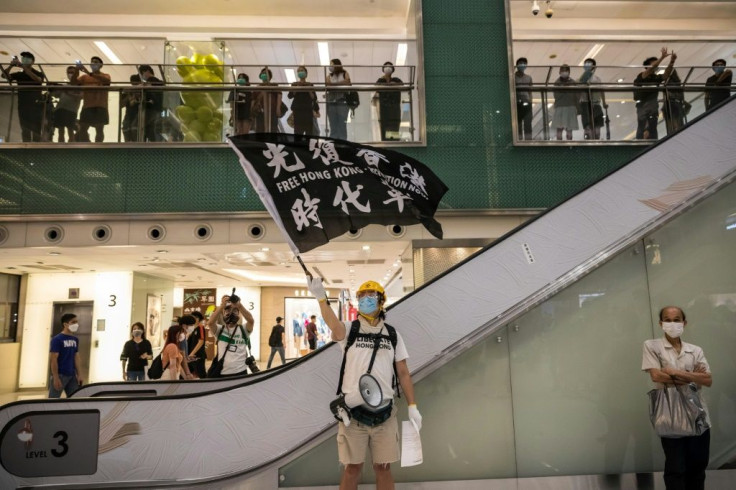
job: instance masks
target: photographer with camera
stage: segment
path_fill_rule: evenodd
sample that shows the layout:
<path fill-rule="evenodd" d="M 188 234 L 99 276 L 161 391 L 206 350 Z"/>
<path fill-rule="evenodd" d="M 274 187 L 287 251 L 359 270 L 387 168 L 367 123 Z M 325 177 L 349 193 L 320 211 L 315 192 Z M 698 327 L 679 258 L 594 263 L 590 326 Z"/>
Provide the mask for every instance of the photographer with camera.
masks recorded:
<path fill-rule="evenodd" d="M 45 101 L 40 87 L 43 83 L 44 77 L 42 72 L 34 69 L 35 57 L 31 52 L 21 52 L 20 59 L 16 56 L 12 58 L 7 74 L 4 70 L 1 76 L 20 86 L 29 85 L 38 85 L 39 89 L 24 89 L 18 90 L 17 100 L 18 104 L 18 113 L 21 130 L 22 142 L 41 142 L 43 113 Z M 9 74 L 10 69 L 16 67 L 22 69 Z"/>
<path fill-rule="evenodd" d="M 208 326 L 213 335 L 217 340 L 217 354 L 206 377 L 219 377 L 245 374 L 248 368 L 254 373 L 259 371 L 255 361 L 248 348 L 248 336 L 253 331 L 254 321 L 252 314 L 245 309 L 233 289 L 233 294 L 223 296 L 220 304 L 210 317 Z M 246 320 L 245 328 L 238 324 L 241 316 Z M 222 325 L 217 323 L 221 319 Z"/>
<path fill-rule="evenodd" d="M 383 287 L 375 281 L 368 281 L 362 284 L 356 294 L 359 306 L 359 318 L 352 322 L 341 322 L 328 304 L 327 297 L 321 278 L 308 276 L 308 287 L 313 296 L 318 299 L 322 316 L 332 333 L 332 339 L 338 342 L 343 352 L 343 359 L 338 386 L 338 403 L 348 407 L 349 418 L 338 422 L 337 442 L 340 463 L 345 465 L 340 485 L 340 490 L 357 489 L 367 449 L 370 448 L 376 480 L 376 489 L 393 489 L 394 485 L 390 464 L 399 460 L 399 437 L 397 417 L 397 408 L 393 402 L 395 387 L 401 386 L 408 405 L 408 416 L 417 431 L 421 430 L 422 418 L 416 406 L 413 385 L 406 361 L 408 354 L 402 338 L 393 327 L 384 322 L 385 314 L 383 307 L 386 299 Z M 368 402 L 354 406 L 345 405 L 344 401 L 356 398 L 361 381 L 368 374 L 380 388 L 381 398 L 375 406 L 368 406 Z"/>

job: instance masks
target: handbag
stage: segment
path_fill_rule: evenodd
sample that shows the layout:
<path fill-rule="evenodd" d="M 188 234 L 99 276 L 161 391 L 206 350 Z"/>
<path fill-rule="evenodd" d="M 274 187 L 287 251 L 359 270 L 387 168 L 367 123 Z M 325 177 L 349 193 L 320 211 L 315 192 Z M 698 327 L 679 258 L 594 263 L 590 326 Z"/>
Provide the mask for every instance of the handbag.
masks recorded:
<path fill-rule="evenodd" d="M 163 368 L 161 353 L 158 354 L 153 360 L 147 372 L 149 379 L 156 380 L 160 379 L 162 377 L 164 370 L 164 366 Z"/>
<path fill-rule="evenodd" d="M 666 385 L 662 388 L 652 390 L 648 392 L 649 400 L 649 413 L 651 422 L 656 434 L 660 437 L 669 438 L 678 438 L 701 435 L 710 428 L 706 413 L 704 409 L 695 382 L 684 385 Z"/>
<path fill-rule="evenodd" d="M 207 378 L 214 378 L 221 377 L 221 372 L 223 368 L 224 364 L 224 359 L 233 340 L 234 334 L 237 330 L 236 327 L 231 335 L 224 353 L 223 352 L 222 357 L 215 356 L 215 358 L 212 362 L 207 372 Z"/>

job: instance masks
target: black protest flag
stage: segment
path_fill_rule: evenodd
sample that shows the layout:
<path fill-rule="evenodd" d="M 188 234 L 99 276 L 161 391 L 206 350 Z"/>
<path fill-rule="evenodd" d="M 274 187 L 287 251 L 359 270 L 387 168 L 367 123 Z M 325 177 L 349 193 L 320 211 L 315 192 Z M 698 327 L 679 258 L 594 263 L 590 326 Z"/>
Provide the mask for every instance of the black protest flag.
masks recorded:
<path fill-rule="evenodd" d="M 447 188 L 424 164 L 397 152 L 324 137 L 297 136 L 286 134 L 260 133 L 230 137 L 228 142 L 238 155 L 244 171 L 272 217 L 284 233 L 294 254 L 307 252 L 351 230 L 358 230 L 369 224 L 400 225 L 423 224 L 433 236 L 442 239 L 442 228 L 433 216 Z"/>

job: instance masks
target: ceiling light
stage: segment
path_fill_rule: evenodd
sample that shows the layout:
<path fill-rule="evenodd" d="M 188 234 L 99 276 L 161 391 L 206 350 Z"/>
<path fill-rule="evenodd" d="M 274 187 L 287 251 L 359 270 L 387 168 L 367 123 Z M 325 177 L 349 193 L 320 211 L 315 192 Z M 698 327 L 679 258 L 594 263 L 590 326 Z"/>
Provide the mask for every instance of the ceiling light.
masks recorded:
<path fill-rule="evenodd" d="M 60 252 L 52 251 L 53 252 L 48 252 L 48 255 L 54 256 L 58 256 L 62 254 Z"/>
<path fill-rule="evenodd" d="M 266 252 L 270 251 L 270 248 L 268 247 L 262 247 L 261 250 L 262 252 Z"/>
<path fill-rule="evenodd" d="M 591 58 L 595 58 L 605 46 L 606 45 L 602 43 L 600 44 L 594 44 L 592 48 L 587 52 L 579 63 L 578 66 L 583 66 L 585 60 Z"/>
<path fill-rule="evenodd" d="M 296 78 L 294 69 L 288 68 L 289 69 L 284 69 L 284 72 L 288 83 L 292 83 L 296 82 Z"/>
<path fill-rule="evenodd" d="M 395 65 L 398 66 L 402 66 L 405 64 L 408 50 L 408 43 L 398 43 L 397 56 L 396 54 Z"/>
<path fill-rule="evenodd" d="M 94 41 L 94 43 L 105 55 L 109 59 L 112 64 L 122 64 L 122 62 L 106 43 L 103 41 Z"/>
<path fill-rule="evenodd" d="M 282 283 L 303 285 L 304 281 L 303 272 L 300 276 L 289 275 L 265 274 L 261 274 L 238 269 L 222 269 L 229 273 L 244 277 L 255 282 L 274 283 Z"/>
<path fill-rule="evenodd" d="M 625 81 L 624 80 L 623 78 L 619 78 L 617 81 L 617 83 L 621 83 Z"/>
<path fill-rule="evenodd" d="M 368 245 L 363 245 L 362 248 L 362 250 L 366 251 L 370 250 L 370 246 Z"/>
<path fill-rule="evenodd" d="M 330 58 L 329 51 L 328 42 L 317 42 L 320 60 L 320 64 L 327 67 L 330 63 Z"/>

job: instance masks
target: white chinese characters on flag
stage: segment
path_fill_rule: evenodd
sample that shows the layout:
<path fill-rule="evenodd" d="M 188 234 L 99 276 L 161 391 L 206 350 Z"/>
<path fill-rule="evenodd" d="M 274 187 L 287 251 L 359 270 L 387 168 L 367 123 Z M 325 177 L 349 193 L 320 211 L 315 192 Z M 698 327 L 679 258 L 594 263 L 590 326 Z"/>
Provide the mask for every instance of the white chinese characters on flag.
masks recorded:
<path fill-rule="evenodd" d="M 346 141 L 326 138 L 264 133 L 229 137 L 229 143 L 239 156 L 243 169 L 268 211 L 285 234 L 294 253 L 307 252 L 351 230 L 357 230 L 369 224 L 400 225 L 423 224 L 429 232 L 442 239 L 442 227 L 434 218 L 434 213 L 447 188 L 424 164 L 395 151 L 375 148 Z"/>

